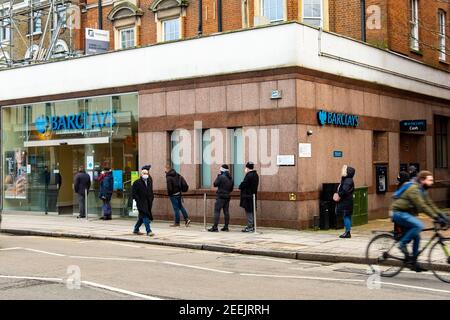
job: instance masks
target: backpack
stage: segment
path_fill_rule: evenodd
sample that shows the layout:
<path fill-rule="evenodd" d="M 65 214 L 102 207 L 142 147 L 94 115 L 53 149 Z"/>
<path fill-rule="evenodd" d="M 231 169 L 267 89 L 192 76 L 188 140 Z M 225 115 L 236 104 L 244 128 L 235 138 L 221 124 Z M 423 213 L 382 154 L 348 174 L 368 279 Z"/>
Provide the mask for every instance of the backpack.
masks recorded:
<path fill-rule="evenodd" d="M 393 197 L 395 199 L 399 199 L 403 193 L 404 192 L 412 185 L 415 183 L 413 182 L 406 182 L 408 183 L 404 183 L 398 190 L 394 192 Z"/>
<path fill-rule="evenodd" d="M 183 192 L 183 193 L 188 191 L 189 189 L 189 187 L 186 181 L 183 176 L 179 175 L 179 183 L 180 191 Z"/>

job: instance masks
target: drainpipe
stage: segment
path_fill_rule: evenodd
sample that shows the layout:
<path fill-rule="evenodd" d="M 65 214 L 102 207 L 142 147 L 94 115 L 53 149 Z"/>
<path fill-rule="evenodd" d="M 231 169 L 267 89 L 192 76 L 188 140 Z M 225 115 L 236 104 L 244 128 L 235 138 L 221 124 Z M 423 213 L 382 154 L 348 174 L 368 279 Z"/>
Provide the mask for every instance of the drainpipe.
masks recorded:
<path fill-rule="evenodd" d="M 199 0 L 198 3 L 199 10 L 198 13 L 198 35 L 202 35 L 202 0 Z"/>
<path fill-rule="evenodd" d="M 217 0 L 217 5 L 218 9 L 217 7 L 218 13 L 218 32 L 222 32 L 222 0 Z"/>
<path fill-rule="evenodd" d="M 364 42 L 366 42 L 366 2 L 365 0 L 361 0 L 361 40 Z"/>
<path fill-rule="evenodd" d="M 102 0 L 98 0 L 98 29 L 103 29 L 103 20 L 102 22 L 103 18 L 102 5 Z"/>

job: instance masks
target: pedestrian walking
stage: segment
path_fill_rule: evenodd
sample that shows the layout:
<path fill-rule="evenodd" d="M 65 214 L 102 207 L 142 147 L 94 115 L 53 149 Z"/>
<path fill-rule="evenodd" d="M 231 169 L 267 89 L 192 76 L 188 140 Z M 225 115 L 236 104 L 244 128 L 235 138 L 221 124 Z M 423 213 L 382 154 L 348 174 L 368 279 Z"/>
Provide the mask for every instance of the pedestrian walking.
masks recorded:
<path fill-rule="evenodd" d="M 91 179 L 89 175 L 85 172 L 84 167 L 85 166 L 81 166 L 80 165 L 79 170 L 74 179 L 74 191 L 77 193 L 79 205 L 79 216 L 76 218 L 85 218 L 86 216 L 86 196 L 88 195 L 91 184 Z"/>
<path fill-rule="evenodd" d="M 254 162 L 246 162 L 245 172 L 246 174 L 242 182 L 239 187 L 240 192 L 240 206 L 245 210 L 247 221 L 247 226 L 241 232 L 254 232 L 254 213 L 256 209 L 253 204 L 253 195 L 257 196 L 257 192 L 259 183 L 259 177 L 254 167 Z M 256 200 L 255 205 L 256 207 Z"/>
<path fill-rule="evenodd" d="M 214 182 L 214 187 L 217 187 L 216 200 L 214 210 L 214 225 L 207 231 L 214 232 L 218 232 L 218 226 L 220 218 L 220 213 L 222 209 L 224 213 L 224 225 L 221 231 L 229 231 L 229 223 L 230 219 L 229 210 L 229 206 L 231 197 L 231 193 L 234 187 L 234 183 L 233 179 L 230 174 L 228 165 L 225 164 L 220 167 L 220 172 Z"/>
<path fill-rule="evenodd" d="M 405 171 L 400 171 L 398 176 L 397 179 L 398 183 L 397 188 L 397 190 L 401 188 L 406 182 L 410 181 L 411 178 L 410 177 L 409 173 Z"/>
<path fill-rule="evenodd" d="M 99 219 L 106 220 L 112 220 L 112 209 L 110 204 L 114 188 L 114 184 L 113 179 L 112 172 L 110 168 L 104 168 L 104 172 L 101 176 L 100 183 L 100 187 L 99 198 L 103 200 L 102 211 L 102 217 Z"/>
<path fill-rule="evenodd" d="M 142 166 L 140 178 L 133 183 L 132 188 L 132 198 L 136 201 L 136 205 L 138 210 L 138 219 L 134 228 L 134 234 L 141 235 L 140 228 L 143 224 L 145 225 L 147 236 L 155 236 L 151 229 L 150 222 L 153 221 L 152 210 L 152 206 L 154 198 L 153 189 L 153 182 L 151 176 L 149 175 L 150 165 Z"/>
<path fill-rule="evenodd" d="M 166 176 L 167 189 L 168 195 L 172 205 L 174 212 L 174 223 L 169 226 L 172 227 L 180 227 L 180 212 L 182 213 L 185 223 L 185 227 L 188 227 L 191 221 L 188 214 L 187 210 L 184 208 L 183 203 L 182 193 L 188 191 L 189 187 L 185 179 L 172 168 L 170 166 L 166 166 L 165 170 Z"/>
<path fill-rule="evenodd" d="M 349 166 L 345 165 L 342 168 L 341 177 L 341 181 L 338 188 L 336 193 L 334 194 L 333 199 L 337 203 L 336 208 L 336 216 L 343 216 L 345 231 L 339 238 L 351 238 L 352 215 L 353 211 L 353 203 L 354 183 L 353 179 L 355 174 L 355 169 Z"/>
<path fill-rule="evenodd" d="M 408 168 L 408 172 L 410 177 L 410 180 L 413 182 L 417 182 L 418 168 L 416 166 L 412 165 L 411 164 Z"/>

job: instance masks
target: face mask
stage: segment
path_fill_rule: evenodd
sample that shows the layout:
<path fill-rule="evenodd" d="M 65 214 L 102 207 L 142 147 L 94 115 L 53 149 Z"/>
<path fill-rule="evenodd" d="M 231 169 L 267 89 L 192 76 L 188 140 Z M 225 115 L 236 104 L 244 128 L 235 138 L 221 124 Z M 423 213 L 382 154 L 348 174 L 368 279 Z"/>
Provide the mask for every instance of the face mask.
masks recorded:
<path fill-rule="evenodd" d="M 147 174 L 143 175 L 142 174 L 142 178 L 145 180 L 147 180 L 149 177 L 149 175 L 145 175 Z"/>

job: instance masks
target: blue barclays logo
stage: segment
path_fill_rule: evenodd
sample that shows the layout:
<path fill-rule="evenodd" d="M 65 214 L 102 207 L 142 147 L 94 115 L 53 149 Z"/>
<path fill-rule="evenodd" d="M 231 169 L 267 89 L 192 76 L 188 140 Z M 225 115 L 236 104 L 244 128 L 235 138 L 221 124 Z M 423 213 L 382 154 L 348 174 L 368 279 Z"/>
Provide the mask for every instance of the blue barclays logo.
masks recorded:
<path fill-rule="evenodd" d="M 45 116 L 43 115 L 37 118 L 34 123 L 37 131 L 42 134 L 48 130 L 50 131 L 73 130 L 89 130 L 99 128 L 116 126 L 117 122 L 114 116 L 116 111 L 112 112 L 109 111 L 105 112 L 95 112 L 91 113 L 87 112 L 81 112 L 77 114 L 71 114 L 59 116 Z"/>
<path fill-rule="evenodd" d="M 326 125 L 332 125 L 344 127 L 351 127 L 355 128 L 359 126 L 359 116 L 350 114 L 340 113 L 329 112 L 322 110 L 321 110 L 317 112 L 317 116 L 319 124 L 323 126 Z"/>

